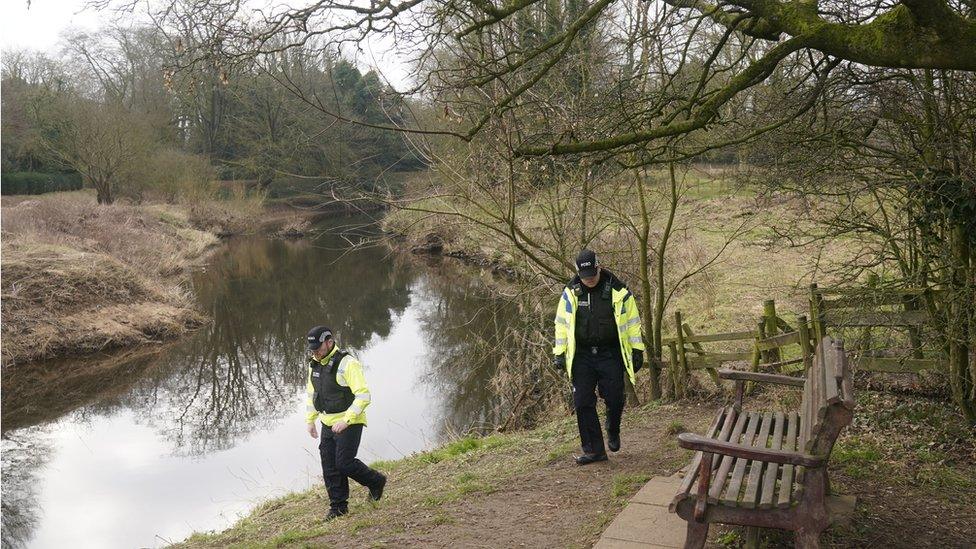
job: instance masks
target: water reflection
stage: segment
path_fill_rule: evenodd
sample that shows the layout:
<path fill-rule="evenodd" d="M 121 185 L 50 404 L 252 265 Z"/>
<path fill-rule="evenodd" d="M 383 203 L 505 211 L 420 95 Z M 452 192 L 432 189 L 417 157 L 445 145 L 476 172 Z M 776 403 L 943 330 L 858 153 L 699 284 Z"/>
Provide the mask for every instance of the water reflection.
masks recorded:
<path fill-rule="evenodd" d="M 314 241 L 287 242 L 262 239 L 233 241 L 211 267 L 194 278 L 195 290 L 214 322 L 170 357 L 173 367 L 161 376 L 137 387 L 131 394 L 130 406 L 148 405 L 155 412 L 147 417 L 182 454 L 197 455 L 227 448 L 253 429 L 273 423 L 288 412 L 295 393 L 304 390 L 304 334 L 310 326 L 329 321 L 345 346 L 362 350 L 373 337 L 388 337 L 395 316 L 402 313 L 410 301 L 409 288 L 416 276 L 412 270 L 386 258 L 388 251 L 376 246 L 346 254 L 336 251 L 337 242 L 327 237 Z"/>
<path fill-rule="evenodd" d="M 499 414 L 491 385 L 494 366 L 505 359 L 507 346 L 495 332 L 516 316 L 509 306 L 486 296 L 477 276 L 434 265 L 416 265 L 413 258 L 398 256 L 381 245 L 350 250 L 346 239 L 333 228 L 315 239 L 293 242 L 256 238 L 231 241 L 192 281 L 194 294 L 213 322 L 184 341 L 96 359 L 58 361 L 3 373 L 3 547 L 72 545 L 143 546 L 178 540 L 195 530 L 225 527 L 258 500 L 318 482 L 317 455 L 302 426 L 304 382 L 304 334 L 310 325 L 328 321 L 344 345 L 363 359 L 374 396 L 363 452 L 370 459 L 391 459 L 435 444 L 449 435 L 494 422 Z M 65 516 L 84 503 L 92 515 L 66 529 Z"/>

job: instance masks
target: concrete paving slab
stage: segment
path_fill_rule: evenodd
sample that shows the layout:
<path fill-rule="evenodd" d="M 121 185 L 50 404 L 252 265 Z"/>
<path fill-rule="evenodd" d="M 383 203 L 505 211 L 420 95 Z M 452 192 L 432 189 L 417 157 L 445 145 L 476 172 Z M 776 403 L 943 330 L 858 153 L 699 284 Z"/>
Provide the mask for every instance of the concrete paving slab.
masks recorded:
<path fill-rule="evenodd" d="M 599 540 L 598 543 L 593 546 L 593 549 L 674 549 L 671 547 L 645 543 L 639 543 L 630 541 L 620 540 L 604 537 Z"/>
<path fill-rule="evenodd" d="M 654 477 L 641 488 L 631 501 L 647 504 L 668 506 L 673 499 L 681 482 L 681 477 Z"/>
<path fill-rule="evenodd" d="M 678 548 L 683 547 L 686 531 L 686 522 L 667 510 L 681 480 L 680 474 L 669 477 L 654 477 L 634 496 L 624 509 L 606 529 L 595 547 L 599 549 L 649 549 Z"/>
<path fill-rule="evenodd" d="M 686 523 L 676 515 L 668 512 L 667 507 L 656 505 L 649 505 L 631 502 L 610 525 L 604 533 L 604 536 L 619 540 L 643 543 L 652 543 L 667 547 L 680 547 L 684 544 L 686 529 Z"/>

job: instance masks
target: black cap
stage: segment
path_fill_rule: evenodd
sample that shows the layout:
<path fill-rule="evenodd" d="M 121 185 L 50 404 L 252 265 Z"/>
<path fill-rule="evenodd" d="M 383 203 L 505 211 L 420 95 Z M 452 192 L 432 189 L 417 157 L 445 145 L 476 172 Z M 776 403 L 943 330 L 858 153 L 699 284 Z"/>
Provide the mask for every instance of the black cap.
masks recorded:
<path fill-rule="evenodd" d="M 599 265 L 595 252 L 588 249 L 583 249 L 578 255 L 576 259 L 576 265 L 578 273 L 581 278 L 585 278 L 594 276 L 598 273 L 597 268 Z"/>
<path fill-rule="evenodd" d="M 322 326 L 316 326 L 307 333 L 308 350 L 314 350 L 319 348 L 323 342 L 333 337 L 332 331 L 328 327 Z"/>

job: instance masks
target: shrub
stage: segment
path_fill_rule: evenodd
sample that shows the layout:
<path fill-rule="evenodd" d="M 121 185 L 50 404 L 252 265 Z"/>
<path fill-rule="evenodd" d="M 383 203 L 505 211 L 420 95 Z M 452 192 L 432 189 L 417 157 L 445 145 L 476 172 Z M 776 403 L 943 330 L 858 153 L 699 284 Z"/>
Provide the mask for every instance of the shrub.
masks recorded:
<path fill-rule="evenodd" d="M 140 192 L 154 195 L 168 202 L 194 204 L 209 200 L 215 196 L 217 188 L 214 180 L 216 176 L 215 169 L 205 157 L 169 148 L 164 148 L 153 153 L 141 173 L 133 174 Z"/>
<path fill-rule="evenodd" d="M 23 172 L 3 172 L 0 184 L 0 192 L 4 195 L 34 195 L 52 192 L 78 190 L 82 188 L 82 179 L 79 173 L 73 173 Z"/>

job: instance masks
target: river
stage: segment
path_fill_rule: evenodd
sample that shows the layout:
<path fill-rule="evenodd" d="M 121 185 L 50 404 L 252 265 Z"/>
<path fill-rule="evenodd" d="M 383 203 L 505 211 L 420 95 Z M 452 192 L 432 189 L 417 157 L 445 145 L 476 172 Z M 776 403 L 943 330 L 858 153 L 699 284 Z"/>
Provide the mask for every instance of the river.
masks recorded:
<path fill-rule="evenodd" d="M 316 440 L 310 438 L 304 427 L 305 333 L 312 325 L 327 324 L 337 333 L 339 344 L 362 361 L 373 398 L 359 456 L 368 462 L 399 458 L 437 445 L 461 433 L 496 423 L 499 411 L 489 386 L 496 357 L 478 341 L 492 341 L 492 331 L 516 313 L 483 291 L 482 275 L 448 262 L 423 264 L 380 243 L 369 245 L 379 234 L 348 219 L 332 223 L 312 237 L 293 242 L 250 236 L 231 240 L 192 276 L 193 296 L 213 322 L 180 341 L 95 358 L 67 359 L 34 365 L 26 375 L 3 377 L 2 501 L 4 547 L 153 547 L 179 541 L 194 532 L 225 529 L 263 500 L 322 483 Z"/>

